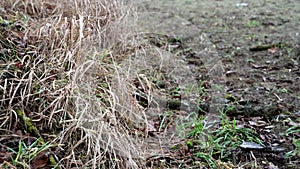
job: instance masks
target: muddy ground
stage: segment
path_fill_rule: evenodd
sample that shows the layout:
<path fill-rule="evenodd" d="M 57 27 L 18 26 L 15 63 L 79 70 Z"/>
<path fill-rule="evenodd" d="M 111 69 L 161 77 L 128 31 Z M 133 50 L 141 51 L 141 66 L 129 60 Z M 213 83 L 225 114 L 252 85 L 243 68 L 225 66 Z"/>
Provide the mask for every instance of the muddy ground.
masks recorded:
<path fill-rule="evenodd" d="M 300 1 L 272 0 L 261 1 L 257 0 L 242 2 L 238 0 L 151 0 L 137 1 L 139 22 L 137 25 L 142 33 L 155 48 L 160 49 L 160 56 L 156 54 L 149 54 L 148 60 L 144 58 L 139 74 L 145 74 L 154 78 L 153 82 L 158 86 L 153 99 L 159 106 L 154 109 L 148 108 L 149 121 L 153 123 L 154 128 L 153 137 L 149 139 L 148 147 L 149 151 L 149 161 L 154 161 L 164 157 L 166 161 L 186 161 L 187 157 L 183 157 L 170 151 L 169 147 L 182 141 L 175 126 L 170 125 L 167 130 L 162 131 L 162 126 L 158 127 L 164 119 L 168 119 L 168 124 L 185 118 L 194 112 L 196 116 L 203 115 L 207 116 L 207 124 L 218 124 L 219 110 L 226 110 L 227 116 L 231 118 L 236 118 L 238 125 L 251 128 L 257 132 L 264 144 L 284 148 L 286 152 L 295 148 L 291 141 L 293 137 L 299 139 L 300 134 L 296 133 L 287 137 L 280 134 L 288 127 L 299 126 L 300 108 L 300 72 L 299 68 L 300 60 Z M 299 160 L 283 158 L 283 153 L 267 152 L 258 158 L 259 168 L 299 168 Z M 202 86 L 201 90 L 192 88 L 192 86 Z M 241 160 L 235 163 L 243 162 L 240 157 L 231 160 Z M 153 57 L 159 57 L 160 61 L 154 61 Z"/>

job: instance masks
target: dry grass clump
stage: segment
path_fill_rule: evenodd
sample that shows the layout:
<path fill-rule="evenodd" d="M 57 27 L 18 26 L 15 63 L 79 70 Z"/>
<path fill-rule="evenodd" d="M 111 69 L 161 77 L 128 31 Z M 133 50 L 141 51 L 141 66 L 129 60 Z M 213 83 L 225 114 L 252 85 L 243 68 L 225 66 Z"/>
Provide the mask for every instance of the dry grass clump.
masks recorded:
<path fill-rule="evenodd" d="M 127 57 L 129 53 L 123 53 L 130 47 L 134 53 L 136 43 L 131 35 L 128 10 L 121 1 L 113 0 L 77 0 L 73 1 L 61 0 L 5 0 L 0 2 L 0 64 L 1 68 L 0 77 L 0 127 L 1 143 L 0 160 L 2 167 L 7 166 L 41 168 L 53 165 L 57 167 L 66 168 L 76 167 L 81 168 L 136 168 L 142 165 L 139 144 L 133 131 L 140 127 L 146 126 L 142 108 L 138 105 L 131 94 L 135 89 L 126 78 L 119 76 L 116 59 Z M 33 154 L 20 153 L 20 146 L 40 147 L 51 144 Z M 21 152 L 29 151 L 28 147 Z"/>

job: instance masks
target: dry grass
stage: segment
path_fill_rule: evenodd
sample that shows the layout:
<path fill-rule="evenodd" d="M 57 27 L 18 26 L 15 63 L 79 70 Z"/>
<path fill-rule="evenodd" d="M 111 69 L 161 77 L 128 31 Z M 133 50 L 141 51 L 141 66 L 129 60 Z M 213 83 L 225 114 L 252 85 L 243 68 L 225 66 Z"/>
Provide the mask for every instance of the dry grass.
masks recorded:
<path fill-rule="evenodd" d="M 73 1 L 43 0 L 5 0 L 0 3 L 1 7 L 0 15 L 1 25 L 0 47 L 1 51 L 0 58 L 1 74 L 0 85 L 0 108 L 1 162 L 10 160 L 16 156 L 8 151 L 4 147 L 17 148 L 18 142 L 22 141 L 30 144 L 39 137 L 51 143 L 53 147 L 46 150 L 56 161 L 56 166 L 62 168 L 76 167 L 81 168 L 136 168 L 143 166 L 140 146 L 143 139 L 137 138 L 133 132 L 138 128 L 145 128 L 145 116 L 142 109 L 131 95 L 136 89 L 126 77 L 119 70 L 117 61 L 131 54 L 138 45 L 132 35 L 134 30 L 131 26 L 133 12 L 126 9 L 124 3 L 116 0 L 77 0 Z M 38 130 L 29 130 L 29 123 L 25 123 L 17 112 L 23 112 Z M 31 163 L 26 167 L 38 167 Z M 20 163 L 15 165 L 20 168 Z"/>

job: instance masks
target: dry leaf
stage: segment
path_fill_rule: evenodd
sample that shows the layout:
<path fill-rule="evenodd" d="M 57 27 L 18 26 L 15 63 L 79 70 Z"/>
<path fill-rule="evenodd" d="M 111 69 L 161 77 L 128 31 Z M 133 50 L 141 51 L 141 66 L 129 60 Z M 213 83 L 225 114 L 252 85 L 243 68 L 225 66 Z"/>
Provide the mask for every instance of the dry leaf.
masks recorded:
<path fill-rule="evenodd" d="M 33 169 L 35 169 L 44 168 L 47 164 L 49 160 L 50 156 L 50 152 L 43 152 L 39 153 L 31 162 L 31 165 Z"/>

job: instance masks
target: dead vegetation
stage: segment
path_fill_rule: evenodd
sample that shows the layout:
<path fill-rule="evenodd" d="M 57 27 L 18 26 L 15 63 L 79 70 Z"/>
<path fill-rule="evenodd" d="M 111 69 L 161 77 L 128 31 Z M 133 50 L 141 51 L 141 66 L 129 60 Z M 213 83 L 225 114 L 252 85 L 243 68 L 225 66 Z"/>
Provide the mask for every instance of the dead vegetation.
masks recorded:
<path fill-rule="evenodd" d="M 135 89 L 126 79 L 115 75 L 119 74 L 116 61 L 128 56 L 125 51 L 133 52 L 137 41 L 131 38 L 133 31 L 127 18 L 135 12 L 128 13 L 128 9 L 124 9 L 124 2 L 113 0 L 77 0 L 73 1 L 27 0 L 5 0 L 0 2 L 0 64 L 1 68 L 0 91 L 0 126 L 1 144 L 0 159 L 1 167 L 45 168 L 49 167 L 66 168 L 76 167 L 81 168 L 136 168 L 142 165 L 142 157 L 139 141 L 130 131 L 134 130 L 138 120 L 138 125 L 145 126 L 145 117 L 142 113 L 142 109 L 133 98 L 131 94 Z"/>

